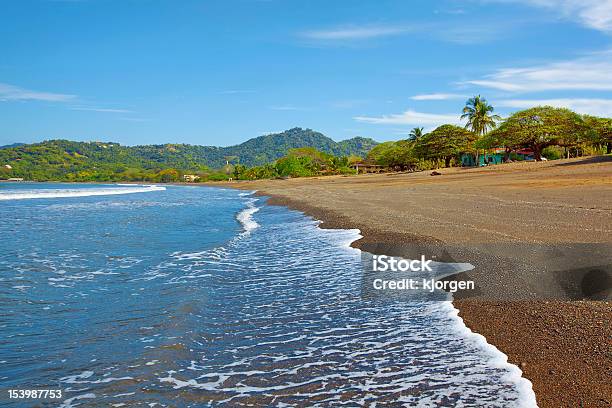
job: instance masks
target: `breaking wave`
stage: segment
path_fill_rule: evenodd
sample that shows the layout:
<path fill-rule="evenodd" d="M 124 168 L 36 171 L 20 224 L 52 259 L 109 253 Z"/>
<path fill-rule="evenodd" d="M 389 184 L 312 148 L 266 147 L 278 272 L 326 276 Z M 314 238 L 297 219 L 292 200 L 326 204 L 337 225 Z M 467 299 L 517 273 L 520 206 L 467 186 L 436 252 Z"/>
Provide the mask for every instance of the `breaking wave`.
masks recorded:
<path fill-rule="evenodd" d="M 255 205 L 256 199 L 252 199 L 247 202 L 247 207 L 241 211 L 236 215 L 236 219 L 242 224 L 244 230 L 244 234 L 249 234 L 253 230 L 260 226 L 253 218 L 253 214 L 260 210 Z"/>
<path fill-rule="evenodd" d="M 67 189 L 46 189 L 18 190 L 6 191 L 0 192 L 0 200 L 38 199 L 53 198 L 83 197 L 92 196 L 101 196 L 140 193 L 159 191 L 164 191 L 166 187 L 154 185 L 144 185 L 142 186 L 120 187 L 87 188 Z"/>
<path fill-rule="evenodd" d="M 60 200 L 48 206 L 33 202 L 20 202 L 18 214 L 11 205 L 0 206 L 0 216 L 17 218 L 14 223 L 0 223 L 0 234 L 11 237 L 0 254 L 0 291 L 9 301 L 0 304 L 6 341 L 10 346 L 0 365 L 0 378 L 11 379 L 7 385 L 16 388 L 25 384 L 58 384 L 65 391 L 62 407 L 127 406 L 321 406 L 449 406 L 532 407 L 536 404 L 530 382 L 523 378 L 519 368 L 508 363 L 506 356 L 464 325 L 452 303 L 375 299 L 362 296 L 362 263 L 360 251 L 348 246 L 361 236 L 358 230 L 319 229 L 319 222 L 287 208 L 263 205 L 263 199 L 222 189 L 172 187 L 162 193 L 154 193 L 141 200 L 124 197 L 90 200 Z M 81 193 L 104 190 L 151 191 L 155 186 L 89 186 Z M 31 349 L 40 350 L 40 358 L 45 358 L 45 371 L 31 356 Z M 48 326 L 22 324 L 24 315 Z M 96 200 L 102 211 L 83 211 Z M 40 211 L 42 207 L 53 207 L 53 211 Z"/>

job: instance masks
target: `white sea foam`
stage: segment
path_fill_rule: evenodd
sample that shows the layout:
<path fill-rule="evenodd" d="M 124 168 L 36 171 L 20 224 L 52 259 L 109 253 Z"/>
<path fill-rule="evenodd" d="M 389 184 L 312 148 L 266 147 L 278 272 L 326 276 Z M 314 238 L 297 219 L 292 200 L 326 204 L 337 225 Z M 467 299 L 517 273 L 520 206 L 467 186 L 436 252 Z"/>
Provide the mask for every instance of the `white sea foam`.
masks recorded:
<path fill-rule="evenodd" d="M 95 399 L 96 395 L 93 393 L 85 393 L 87 394 L 78 395 L 74 397 L 67 399 L 63 401 L 59 408 L 71 408 L 76 406 L 72 404 L 74 402 L 81 399 Z"/>
<path fill-rule="evenodd" d="M 253 214 L 259 211 L 259 207 L 256 206 L 257 198 L 250 198 L 246 201 L 247 207 L 236 214 L 236 218 L 243 227 L 243 231 L 239 234 L 235 236 L 228 242 L 222 246 L 202 251 L 192 252 L 184 252 L 178 251 L 169 255 L 179 261 L 202 261 L 208 264 L 216 264 L 222 262 L 228 264 L 226 259 L 228 248 L 233 246 L 242 239 L 250 234 L 254 230 L 260 226 L 253 218 Z M 239 193 L 239 197 L 251 197 L 257 190 Z M 201 274 L 196 277 L 204 277 Z M 211 275 L 205 275 L 207 277 Z"/>
<path fill-rule="evenodd" d="M 486 338 L 482 335 L 471 331 L 465 324 L 462 318 L 458 315 L 459 310 L 455 308 L 451 302 L 441 302 L 441 311 L 446 311 L 447 315 L 455 322 L 455 328 L 458 335 L 462 336 L 474 344 L 475 344 L 491 358 L 487 363 L 494 366 L 505 369 L 508 373 L 505 379 L 507 382 L 515 384 L 519 394 L 519 398 L 517 406 L 525 408 L 537 408 L 536 398 L 530 381 L 522 376 L 522 372 L 519 367 L 508 362 L 508 356 L 502 352 L 493 345 L 487 342 Z"/>
<path fill-rule="evenodd" d="M 254 195 L 257 191 L 258 190 L 251 190 L 253 191 L 243 192 L 239 193 L 238 195 L 242 197 L 250 196 Z"/>
<path fill-rule="evenodd" d="M 433 313 L 439 313 L 446 314 L 453 322 L 455 326 L 453 328 L 457 334 L 475 345 L 491 358 L 486 364 L 506 370 L 508 374 L 505 376 L 505 380 L 509 383 L 515 384 L 519 397 L 517 403 L 517 407 L 528 408 L 537 408 L 536 398 L 530 381 L 522 376 L 522 372 L 519 367 L 508 362 L 508 356 L 502 352 L 493 345 L 488 343 L 485 337 L 470 330 L 459 315 L 459 310 L 455 308 L 451 300 L 440 302 L 433 302 L 434 308 L 440 308 Z M 360 249 L 351 247 L 352 242 L 362 238 L 361 231 L 357 229 L 331 230 L 320 229 L 320 221 L 317 221 L 317 226 L 320 231 L 327 231 L 336 233 L 339 242 L 343 247 L 347 247 L 355 250 L 361 253 Z M 448 276 L 454 273 L 472 270 L 474 266 L 468 263 L 456 264 L 446 264 L 436 262 L 437 267 L 436 269 L 440 272 L 450 268 L 455 272 L 449 274 L 448 270 L 442 273 L 443 276 Z M 449 299 L 453 298 L 449 293 Z"/>
<path fill-rule="evenodd" d="M 357 229 L 326 229 L 320 227 L 321 221 L 316 220 L 316 223 L 318 230 L 323 233 L 327 233 L 328 235 L 332 235 L 336 242 L 340 243 L 340 246 L 349 250 L 354 251 L 361 253 L 360 249 L 351 247 L 352 243 L 364 237 L 361 234 L 361 230 Z"/>
<path fill-rule="evenodd" d="M 247 202 L 247 208 L 241 211 L 237 214 L 236 218 L 242 225 L 244 230 L 244 234 L 247 235 L 252 231 L 260 225 L 252 218 L 253 214 L 260 210 L 255 205 L 256 199 L 252 199 Z"/>
<path fill-rule="evenodd" d="M 107 377 L 102 379 L 92 380 L 89 379 L 96 374 L 92 371 L 85 371 L 79 374 L 60 378 L 60 381 L 70 384 L 102 384 L 116 381 L 131 380 L 134 378 L 129 376 L 119 377 Z"/>
<path fill-rule="evenodd" d="M 98 196 L 115 195 L 141 193 L 166 190 L 164 186 L 150 185 L 140 185 L 142 186 L 118 187 L 89 188 L 73 189 L 46 189 L 18 190 L 4 191 L 0 192 L 0 200 L 38 199 L 43 198 L 58 198 L 77 197 Z"/>
<path fill-rule="evenodd" d="M 317 229 L 318 222 L 308 219 L 271 228 L 265 221 L 268 214 L 263 214 L 261 227 L 266 233 L 252 235 L 248 242 L 270 245 L 279 252 L 291 251 L 291 258 L 261 257 L 260 246 L 240 247 L 242 240 L 236 239 L 236 246 L 228 245 L 224 259 L 210 259 L 211 253 L 184 254 L 213 275 L 216 266 L 226 267 L 228 271 L 239 270 L 240 265 L 255 264 L 243 293 L 275 292 L 274 301 L 252 298 L 250 317 L 258 323 L 256 337 L 250 329 L 236 335 L 250 343 L 226 351 L 239 358 L 222 367 L 212 367 L 205 358 L 191 363 L 187 370 L 169 370 L 157 380 L 174 390 L 195 389 L 218 393 L 226 398 L 218 402 L 238 405 L 244 399 L 299 391 L 299 395 L 304 401 L 317 399 L 321 406 L 339 405 L 345 392 L 351 393 L 351 403 L 366 405 L 367 401 L 386 395 L 400 394 L 395 403 L 410 406 L 438 406 L 441 397 L 452 401 L 460 393 L 487 406 L 535 407 L 536 403 L 531 383 L 522 377 L 521 369 L 507 362 L 507 356 L 486 342 L 485 337 L 471 332 L 459 317 L 451 302 L 413 302 L 405 308 L 400 304 L 391 309 L 385 304 L 371 303 L 367 309 L 362 309 L 355 303 L 350 291 L 332 298 L 334 302 L 326 300 L 336 288 L 359 286 L 359 276 L 351 273 L 338 274 L 337 262 L 327 262 L 325 256 L 313 257 L 309 243 L 324 241 L 334 249 L 348 248 L 351 242 L 361 237 L 358 230 Z M 295 294 L 285 288 L 297 286 L 310 279 L 317 280 L 321 288 L 321 295 L 302 300 L 298 308 L 292 304 Z M 437 272 L 445 275 L 474 268 L 469 264 L 449 264 L 435 263 Z M 337 256 L 348 265 L 354 265 L 359 256 L 352 249 L 339 251 Z M 284 320 L 301 322 L 296 330 L 283 330 L 275 323 Z M 412 355 L 428 363 L 424 369 L 410 363 Z M 330 312 L 340 320 L 318 325 Z M 423 394 L 410 395 L 414 387 L 424 387 Z M 270 362 L 269 366 L 253 365 L 263 359 Z M 431 389 L 432 376 L 430 370 L 439 373 Z M 257 273 L 258 265 L 265 265 L 265 274 Z M 255 208 L 255 199 L 244 211 Z M 344 387 L 345 383 L 356 384 L 349 390 Z M 313 270 L 333 271 L 321 275 Z M 278 304 L 286 303 L 288 308 L 278 308 Z M 275 405 L 282 406 L 282 401 L 275 401 Z M 203 375 L 191 374 L 203 370 Z"/>

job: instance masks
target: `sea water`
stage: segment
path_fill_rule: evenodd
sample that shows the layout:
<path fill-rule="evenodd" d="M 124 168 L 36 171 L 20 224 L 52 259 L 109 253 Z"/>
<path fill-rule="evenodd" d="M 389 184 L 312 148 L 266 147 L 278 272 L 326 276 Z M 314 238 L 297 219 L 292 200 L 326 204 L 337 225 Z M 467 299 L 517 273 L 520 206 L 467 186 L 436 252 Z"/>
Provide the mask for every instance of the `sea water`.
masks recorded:
<path fill-rule="evenodd" d="M 159 407 L 240 406 L 483 406 L 494 407 L 535 406 L 531 385 L 503 354 L 466 329 L 450 302 L 402 301 L 361 297 L 361 254 L 348 244 L 359 237 L 358 230 L 322 230 L 316 220 L 282 207 L 265 205 L 265 199 L 233 190 L 205 187 L 145 186 L 7 183 L 0 185 L 0 390 L 6 394 L 8 389 L 62 389 L 62 398 L 44 406 L 75 407 L 144 406 Z M 0 401 L 8 407 L 34 406 L 33 401 L 9 400 L 4 394 Z"/>

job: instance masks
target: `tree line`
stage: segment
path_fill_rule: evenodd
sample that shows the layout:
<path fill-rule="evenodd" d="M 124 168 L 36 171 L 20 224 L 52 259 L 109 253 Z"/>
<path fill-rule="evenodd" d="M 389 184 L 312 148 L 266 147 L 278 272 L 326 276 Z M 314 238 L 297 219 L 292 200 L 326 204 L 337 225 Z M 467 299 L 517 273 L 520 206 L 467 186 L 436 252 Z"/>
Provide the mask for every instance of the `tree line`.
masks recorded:
<path fill-rule="evenodd" d="M 40 181 L 93 181 L 97 182 L 128 181 L 169 182 L 181 181 L 185 174 L 196 175 L 202 180 L 222 180 L 232 177 L 233 169 L 271 164 L 287 155 L 289 149 L 310 146 L 330 155 L 345 156 L 357 155 L 363 156 L 377 143 L 370 139 L 358 137 L 337 142 L 320 133 L 309 129 L 294 128 L 283 132 L 257 137 L 235 146 L 222 147 L 176 144 L 125 146 L 111 142 L 80 142 L 65 140 L 51 140 L 33 144 L 0 147 L 0 179 L 17 178 Z M 289 172 L 306 174 L 323 160 L 315 156 L 313 165 L 299 171 L 295 169 Z M 279 173 L 283 175 L 288 171 L 279 165 Z M 331 167 L 343 167 L 332 163 Z M 293 160 L 285 159 L 282 163 Z"/>
<path fill-rule="evenodd" d="M 489 149 L 501 149 L 505 150 L 504 161 L 522 158 L 515 152 L 522 149 L 529 149 L 536 161 L 541 161 L 544 156 L 552 159 L 589 154 L 610 154 L 612 150 L 612 119 L 578 114 L 568 109 L 542 106 L 519 111 L 504 119 L 494 113 L 494 107 L 479 95 L 468 100 L 459 117 L 467 122 L 463 127 L 450 124 L 441 125 L 429 133 L 424 133 L 422 128 L 414 128 L 407 139 L 394 142 L 383 143 L 373 148 L 368 155 L 368 159 L 376 164 L 399 169 L 410 168 L 420 170 L 461 165 L 461 155 L 472 155 L 475 163 L 479 163 L 479 155 L 488 153 Z"/>
<path fill-rule="evenodd" d="M 519 111 L 504 119 L 494 113 L 494 107 L 479 95 L 468 100 L 462 110 L 460 118 L 466 122 L 465 126 L 444 124 L 429 132 L 421 128 L 413 128 L 407 139 L 378 144 L 370 139 L 357 138 L 346 141 L 346 155 L 337 155 L 310 147 L 289 148 L 284 156 L 261 165 L 249 167 L 242 163 L 239 156 L 222 156 L 223 166 L 209 168 L 201 152 L 212 148 L 177 144 L 126 147 L 115 143 L 56 141 L 0 149 L 0 179 L 15 177 L 40 181 L 86 181 L 109 182 L 117 181 L 170 182 L 182 181 L 184 175 L 193 175 L 197 181 L 243 180 L 355 173 L 354 164 L 363 160 L 359 155 L 350 155 L 351 151 L 368 152 L 364 161 L 394 170 L 421 170 L 462 165 L 462 156 L 470 155 L 478 165 L 480 154 L 486 154 L 493 148 L 504 151 L 504 161 L 521 159 L 516 150 L 530 149 L 535 160 L 551 159 L 592 154 L 610 154 L 612 150 L 612 119 L 578 114 L 568 109 L 543 106 Z M 320 146 L 329 147 L 330 139 L 316 132 L 296 128 L 282 133 L 253 139 L 240 145 L 247 149 L 247 144 L 264 140 L 270 142 L 282 142 L 283 146 L 298 142 L 292 138 L 307 139 Z"/>

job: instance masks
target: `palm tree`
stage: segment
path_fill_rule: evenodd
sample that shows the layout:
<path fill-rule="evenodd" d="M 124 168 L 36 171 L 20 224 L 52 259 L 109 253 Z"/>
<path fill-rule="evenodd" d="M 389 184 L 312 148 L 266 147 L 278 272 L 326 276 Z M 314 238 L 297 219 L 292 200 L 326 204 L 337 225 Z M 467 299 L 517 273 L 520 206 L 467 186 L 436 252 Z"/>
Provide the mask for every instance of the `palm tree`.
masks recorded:
<path fill-rule="evenodd" d="M 488 103 L 487 100 L 478 95 L 467 100 L 465 106 L 462 111 L 461 119 L 468 119 L 465 128 L 470 130 L 478 136 L 482 136 L 497 126 L 497 122 L 502 119 L 499 115 L 493 114 L 494 110 L 493 106 Z M 476 163 L 478 166 L 479 160 L 479 153 L 477 149 L 476 156 Z"/>
<path fill-rule="evenodd" d="M 415 141 L 422 137 L 424 128 L 422 127 L 416 127 L 412 129 L 409 134 L 409 139 Z"/>

